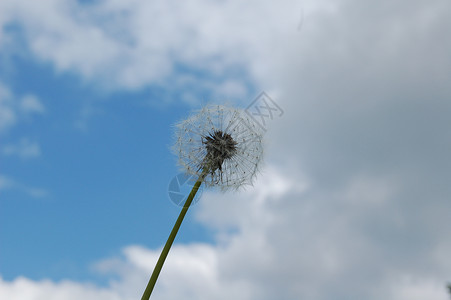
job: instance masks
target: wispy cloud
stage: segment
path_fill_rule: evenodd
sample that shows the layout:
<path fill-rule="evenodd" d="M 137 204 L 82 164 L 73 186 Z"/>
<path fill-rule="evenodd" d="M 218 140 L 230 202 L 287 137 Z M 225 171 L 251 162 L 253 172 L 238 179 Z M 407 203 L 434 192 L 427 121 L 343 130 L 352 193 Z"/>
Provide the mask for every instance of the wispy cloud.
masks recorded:
<path fill-rule="evenodd" d="M 41 154 L 41 150 L 39 144 L 35 142 L 33 142 L 26 138 L 22 138 L 18 143 L 12 144 L 7 144 L 2 147 L 1 148 L 1 153 L 6 156 L 17 156 L 23 159 L 27 159 L 39 157 Z"/>
<path fill-rule="evenodd" d="M 39 100 L 36 96 L 29 94 L 22 97 L 19 97 L 13 94 L 9 88 L 4 84 L 0 81 L 0 133 L 6 133 L 10 129 L 16 125 L 18 121 L 36 114 L 42 114 L 45 112 L 45 108 L 43 104 Z"/>
<path fill-rule="evenodd" d="M 99 106 L 95 106 L 95 104 L 91 102 L 85 102 L 82 107 L 74 123 L 74 127 L 78 129 L 78 130 L 85 131 L 88 129 L 89 121 L 96 116 L 103 114 L 104 112 Z"/>
<path fill-rule="evenodd" d="M 0 175 L 0 191 L 8 189 L 13 187 L 14 185 L 14 181 L 7 177 L 1 174 Z"/>
<path fill-rule="evenodd" d="M 16 122 L 17 117 L 15 110 L 13 106 L 13 102 L 11 94 L 9 90 L 0 82 L 0 133 L 6 131 L 13 126 Z"/>
<path fill-rule="evenodd" d="M 30 113 L 28 114 L 37 113 L 41 114 L 45 112 L 45 109 L 43 105 L 38 99 L 36 96 L 32 95 L 25 95 L 20 101 L 20 109 L 25 113 Z"/>
<path fill-rule="evenodd" d="M 2 174 L 0 174 L 0 192 L 5 192 L 9 190 L 16 191 L 21 192 L 19 193 L 24 193 L 33 198 L 41 198 L 45 197 L 49 194 L 47 190 L 42 188 L 29 186 L 14 179 L 6 175 Z"/>

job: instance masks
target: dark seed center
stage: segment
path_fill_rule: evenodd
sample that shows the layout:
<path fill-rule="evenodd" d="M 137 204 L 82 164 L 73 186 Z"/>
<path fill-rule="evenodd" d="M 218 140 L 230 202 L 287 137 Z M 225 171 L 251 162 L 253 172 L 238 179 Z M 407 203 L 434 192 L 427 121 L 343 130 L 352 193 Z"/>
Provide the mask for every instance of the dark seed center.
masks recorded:
<path fill-rule="evenodd" d="M 217 169 L 222 170 L 222 164 L 224 160 L 232 158 L 235 154 L 237 150 L 237 142 L 233 139 L 231 135 L 218 130 L 211 133 L 207 136 L 203 142 L 206 148 L 207 152 L 206 159 L 206 163 L 210 166 L 212 172 Z"/>

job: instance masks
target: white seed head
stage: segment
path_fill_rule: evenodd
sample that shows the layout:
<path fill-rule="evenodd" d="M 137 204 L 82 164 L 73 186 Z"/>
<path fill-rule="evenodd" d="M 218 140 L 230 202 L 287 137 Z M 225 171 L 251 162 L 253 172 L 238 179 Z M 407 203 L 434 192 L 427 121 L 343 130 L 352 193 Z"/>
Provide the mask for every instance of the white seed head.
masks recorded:
<path fill-rule="evenodd" d="M 240 109 L 219 105 L 207 105 L 194 115 L 176 125 L 176 140 L 172 150 L 179 158 L 179 163 L 187 173 L 199 176 L 205 171 L 204 183 L 208 186 L 219 186 L 224 190 L 231 188 L 238 188 L 246 184 L 252 184 L 262 158 L 263 151 L 262 142 L 263 133 L 259 126 Z"/>

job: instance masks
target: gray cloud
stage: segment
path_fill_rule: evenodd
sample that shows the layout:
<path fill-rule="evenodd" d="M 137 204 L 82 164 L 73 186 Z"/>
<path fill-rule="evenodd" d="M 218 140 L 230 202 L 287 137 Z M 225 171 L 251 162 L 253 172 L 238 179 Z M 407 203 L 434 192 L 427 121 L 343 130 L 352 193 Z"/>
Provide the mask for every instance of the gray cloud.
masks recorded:
<path fill-rule="evenodd" d="M 451 25 L 445 15 L 450 4 L 440 0 L 432 3 L 410 3 L 397 7 L 386 1 L 366 5 L 352 1 L 343 1 L 333 12 L 319 12 L 316 18 L 306 18 L 301 37 L 292 43 L 289 54 L 273 63 L 277 67 L 267 81 L 277 92 L 277 100 L 286 112 L 282 119 L 274 121 L 270 133 L 270 160 L 297 168 L 310 179 L 311 187 L 307 195 L 286 197 L 273 213 L 282 217 L 284 226 L 273 226 L 268 236 L 276 238 L 269 245 L 279 245 L 278 257 L 287 258 L 286 271 L 293 265 L 291 260 L 298 256 L 300 264 L 294 264 L 299 276 L 296 285 L 303 281 L 309 288 L 315 287 L 317 299 L 376 299 L 380 298 L 391 299 L 387 289 L 407 275 L 427 282 L 430 277 L 439 282 L 446 282 L 450 267 L 442 253 L 450 251 L 448 217 L 451 210 L 449 177 L 451 179 L 451 124 L 449 120 L 451 109 L 449 81 L 451 77 L 449 51 L 451 47 L 447 33 Z M 329 274 L 326 266 L 328 259 L 324 252 L 336 259 L 337 269 Z M 310 268 L 302 263 L 305 255 L 315 262 Z M 280 233 L 291 228 L 298 233 L 281 237 Z M 306 216 L 303 212 L 308 202 L 312 213 Z M 298 292 L 308 298 L 308 289 L 304 293 L 301 288 Z M 284 245 L 287 241 L 294 241 L 289 245 Z"/>

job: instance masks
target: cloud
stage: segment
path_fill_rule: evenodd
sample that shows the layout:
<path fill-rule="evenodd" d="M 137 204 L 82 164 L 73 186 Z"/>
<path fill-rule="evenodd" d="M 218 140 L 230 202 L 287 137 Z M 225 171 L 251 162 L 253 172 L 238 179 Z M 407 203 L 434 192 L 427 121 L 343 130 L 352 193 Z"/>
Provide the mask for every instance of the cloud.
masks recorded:
<path fill-rule="evenodd" d="M 74 127 L 78 129 L 78 130 L 85 131 L 88 129 L 89 121 L 94 117 L 104 113 L 105 112 L 101 109 L 97 107 L 91 102 L 85 102 L 82 107 L 79 113 L 75 122 L 74 123 Z"/>
<path fill-rule="evenodd" d="M 17 124 L 17 122 L 35 114 L 41 114 L 45 112 L 45 107 L 39 100 L 36 96 L 29 94 L 21 98 L 14 95 L 7 86 L 0 81 L 0 133 L 6 133 Z"/>
<path fill-rule="evenodd" d="M 207 192 L 191 213 L 196 214 L 196 218 L 210 228 L 217 230 L 217 244 L 194 243 L 174 245 L 161 273 L 153 296 L 159 299 L 297 299 L 301 297 L 332 300 L 337 298 L 366 299 L 410 300 L 413 295 L 427 299 L 447 299 L 445 284 L 447 267 L 441 265 L 443 261 L 435 260 L 437 253 L 449 253 L 451 245 L 438 241 L 446 241 L 446 231 L 433 238 L 411 232 L 409 227 L 388 216 L 381 223 L 373 215 L 389 209 L 396 191 L 388 188 L 385 181 L 368 179 L 350 183 L 342 193 L 332 192 L 324 195 L 302 178 L 295 178 L 273 166 L 256 184 L 255 189 L 232 195 Z M 24 278 L 1 282 L 0 291 L 11 299 L 40 299 L 40 294 L 50 299 L 72 299 L 74 295 L 87 299 L 102 299 L 107 296 L 113 299 L 136 299 L 141 295 L 155 264 L 161 249 L 150 250 L 136 244 L 124 248 L 121 256 L 107 258 L 95 264 L 93 269 L 109 279 L 107 286 L 103 287 L 71 281 L 55 282 L 49 280 L 35 281 Z M 360 204 L 355 202 L 357 194 L 346 196 L 349 188 L 359 186 L 358 190 L 368 189 L 362 196 L 366 195 L 376 188 L 366 186 L 371 181 L 379 181 L 381 201 L 360 199 Z M 408 213 L 398 212 L 401 221 Z M 424 244 L 425 238 L 429 240 L 429 244 Z"/>
<path fill-rule="evenodd" d="M 23 138 L 16 144 L 6 144 L 6 145 L 2 147 L 2 154 L 6 156 L 14 156 L 14 155 L 18 156 L 23 159 L 35 158 L 40 156 L 41 154 L 40 146 L 36 142 L 32 142 L 28 139 L 27 138 Z"/>
<path fill-rule="evenodd" d="M 14 182 L 9 178 L 5 176 L 0 174 L 0 191 L 3 190 L 5 190 L 12 187 L 14 184 Z"/>
<path fill-rule="evenodd" d="M 121 299 L 111 292 L 88 284 L 82 284 L 68 281 L 64 281 L 57 283 L 48 280 L 44 280 L 36 282 L 23 277 L 19 277 L 11 283 L 4 281 L 0 277 L 0 289 L 3 296 L 7 299 L 28 299 L 39 300 L 47 299 L 51 300 L 62 299 L 69 300 L 74 299 L 100 299 L 98 300 L 106 299 L 117 300 Z"/>
<path fill-rule="evenodd" d="M 16 121 L 16 114 L 13 108 L 13 105 L 10 92 L 5 86 L 0 83 L 0 133 L 5 131 L 14 125 Z"/>
<path fill-rule="evenodd" d="M 261 49 L 266 47 L 274 31 L 296 29 L 301 7 L 297 1 L 285 1 L 285 5 L 275 7 L 268 1 L 254 1 L 243 3 L 236 1 L 222 3 L 199 0 L 189 3 L 181 3 L 174 1 L 131 1 L 99 1 L 85 5 L 72 1 L 60 1 L 50 0 L 42 1 L 37 5 L 21 0 L 2 1 L 4 16 L 3 24 L 16 24 L 22 29 L 18 32 L 3 31 L 4 36 L 19 38 L 21 33 L 25 38 L 26 44 L 36 60 L 50 62 L 58 72 L 72 72 L 78 74 L 84 81 L 92 81 L 109 88 L 133 89 L 156 85 L 170 89 L 176 87 L 185 89 L 186 73 L 191 83 L 188 91 L 194 88 L 215 91 L 219 86 L 219 96 L 242 95 L 243 91 L 248 89 L 248 64 L 254 62 L 253 56 L 261 56 Z"/>
<path fill-rule="evenodd" d="M 396 285 L 393 285 L 392 289 L 393 295 L 393 299 L 411 299 L 415 300 L 428 299 L 447 299 L 443 294 L 443 287 L 442 285 L 427 279 L 412 279 L 406 278 Z"/>
<path fill-rule="evenodd" d="M 0 191 L 1 191 L 5 192 L 10 190 L 17 191 L 27 194 L 29 197 L 36 198 L 41 198 L 45 197 L 49 194 L 48 191 L 42 188 L 35 187 L 31 187 L 16 180 L 6 175 L 2 174 L 0 174 Z"/>
<path fill-rule="evenodd" d="M 39 113 L 41 114 L 45 112 L 45 109 L 42 103 L 38 100 L 36 96 L 32 95 L 26 95 L 21 99 L 20 104 L 20 109 L 25 113 Z"/>

